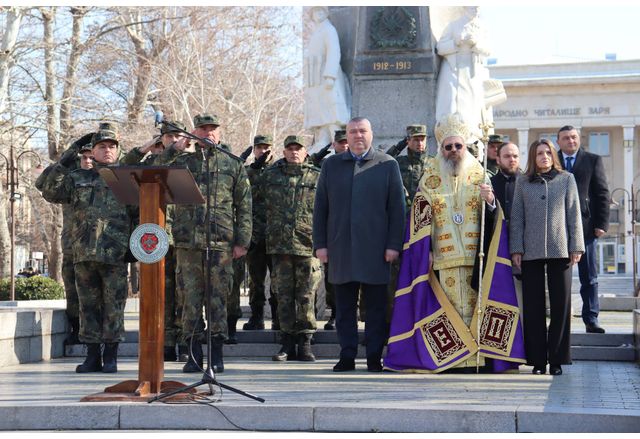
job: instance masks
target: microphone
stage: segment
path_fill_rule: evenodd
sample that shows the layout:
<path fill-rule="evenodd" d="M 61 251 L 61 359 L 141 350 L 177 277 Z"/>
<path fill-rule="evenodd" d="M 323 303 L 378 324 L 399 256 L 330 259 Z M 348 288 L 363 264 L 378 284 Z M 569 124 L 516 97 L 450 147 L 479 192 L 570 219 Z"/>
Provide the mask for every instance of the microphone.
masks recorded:
<path fill-rule="evenodd" d="M 163 112 L 160 110 L 159 110 L 155 112 L 155 126 L 157 127 L 163 123 L 164 121 Z"/>

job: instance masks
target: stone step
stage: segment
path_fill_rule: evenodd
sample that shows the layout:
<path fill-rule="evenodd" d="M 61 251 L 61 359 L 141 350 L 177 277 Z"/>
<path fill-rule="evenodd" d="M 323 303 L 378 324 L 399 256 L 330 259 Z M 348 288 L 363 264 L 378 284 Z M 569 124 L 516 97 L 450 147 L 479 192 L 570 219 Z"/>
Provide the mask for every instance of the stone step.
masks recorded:
<path fill-rule="evenodd" d="M 632 334 L 572 334 L 572 358 L 576 360 L 624 361 L 635 362 L 635 353 Z M 279 351 L 278 331 L 265 330 L 263 331 L 238 331 L 238 337 L 239 343 L 234 345 L 225 345 L 224 354 L 229 357 L 251 357 L 259 358 L 270 357 Z M 335 331 L 318 331 L 314 337 L 313 353 L 319 358 L 339 358 L 340 349 Z M 138 353 L 138 331 L 127 331 L 125 342 L 120 344 L 119 355 L 123 357 L 136 357 Z M 86 352 L 83 344 L 65 346 L 65 357 L 82 357 Z M 365 357 L 365 352 L 363 346 L 359 346 L 359 357 Z M 359 330 L 359 339 L 361 343 L 364 338 L 364 332 Z"/>

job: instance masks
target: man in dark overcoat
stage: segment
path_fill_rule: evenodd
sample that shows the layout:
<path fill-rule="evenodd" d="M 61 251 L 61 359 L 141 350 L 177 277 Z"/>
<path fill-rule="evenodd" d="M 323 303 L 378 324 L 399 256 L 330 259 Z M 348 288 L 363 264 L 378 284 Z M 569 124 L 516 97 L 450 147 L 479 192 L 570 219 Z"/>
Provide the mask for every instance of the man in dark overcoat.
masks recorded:
<path fill-rule="evenodd" d="M 336 327 L 341 348 L 340 359 L 333 369 L 337 372 L 354 370 L 358 344 L 356 310 L 358 291 L 362 286 L 366 305 L 365 335 L 366 341 L 367 367 L 368 371 L 382 371 L 381 356 L 386 334 L 385 310 L 386 304 L 386 289 L 389 281 L 390 263 L 397 259 L 403 244 L 404 210 L 404 190 L 397 162 L 386 154 L 371 147 L 373 139 L 371 124 L 367 119 L 358 117 L 351 120 L 347 126 L 348 151 L 329 157 L 323 165 L 316 192 L 313 221 L 313 244 L 316 256 L 325 264 L 329 262 L 329 281 L 335 286 L 336 312 Z"/>

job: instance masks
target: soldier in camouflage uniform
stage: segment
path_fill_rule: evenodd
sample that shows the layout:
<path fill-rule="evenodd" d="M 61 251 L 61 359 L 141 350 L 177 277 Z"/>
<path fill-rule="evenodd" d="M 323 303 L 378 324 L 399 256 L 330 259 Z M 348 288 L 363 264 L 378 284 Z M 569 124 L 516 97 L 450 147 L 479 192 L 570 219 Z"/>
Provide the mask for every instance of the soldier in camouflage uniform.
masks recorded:
<path fill-rule="evenodd" d="M 260 178 L 266 168 L 273 164 L 273 155 L 271 149 L 274 140 L 268 135 L 255 135 L 254 140 L 253 152 L 255 161 L 246 167 L 252 190 L 252 196 L 253 224 L 251 246 L 247 255 L 247 262 L 249 273 L 249 301 L 252 313 L 248 322 L 243 325 L 243 330 L 261 330 L 265 329 L 264 320 L 264 306 L 266 301 L 265 284 L 267 269 L 272 272 L 271 259 L 266 250 L 266 238 L 265 234 L 266 224 L 266 208 L 263 194 L 260 190 Z M 277 299 L 274 289 L 270 288 L 269 302 L 272 318 L 272 330 L 280 330 L 277 309 Z"/>
<path fill-rule="evenodd" d="M 316 328 L 314 305 L 315 291 L 320 280 L 320 262 L 313 256 L 312 245 L 312 221 L 316 187 L 320 170 L 305 160 L 307 155 L 303 139 L 298 136 L 288 136 L 284 143 L 284 158 L 278 161 L 264 172 L 261 178 L 260 188 L 263 192 L 267 213 L 266 241 L 268 254 L 272 256 L 272 284 L 278 296 L 278 311 L 282 335 L 282 348 L 273 358 L 274 362 L 297 359 L 301 361 L 316 361 L 311 349 L 311 340 Z M 295 349 L 297 340 L 298 346 L 297 354 Z"/>
<path fill-rule="evenodd" d="M 124 340 L 124 310 L 127 294 L 127 270 L 125 260 L 129 238 L 133 225 L 137 220 L 137 209 L 121 205 L 98 172 L 99 168 L 117 163 L 119 151 L 116 131 L 100 130 L 92 136 L 92 150 L 96 168 L 70 170 L 61 163 L 55 166 L 44 183 L 42 191 L 45 199 L 59 203 L 70 204 L 73 209 L 72 241 L 74 265 L 80 309 L 80 341 L 87 344 L 87 356 L 84 362 L 75 369 L 80 373 L 99 371 L 117 373 L 117 355 L 118 343 Z M 101 343 L 104 343 L 104 352 L 101 357 Z"/>
<path fill-rule="evenodd" d="M 210 313 L 212 340 L 209 340 L 213 363 L 218 373 L 224 371 L 223 354 L 223 344 L 228 335 L 226 300 L 231 293 L 233 278 L 232 260 L 245 255 L 251 239 L 251 197 L 249 181 L 240 159 L 207 145 L 190 145 L 186 138 L 182 138 L 156 158 L 156 164 L 172 164 L 186 166 L 191 172 L 202 194 L 206 196 L 206 155 L 210 168 L 210 222 L 206 225 L 206 205 L 176 205 L 172 226 L 172 231 L 177 255 L 176 286 L 179 296 L 183 297 L 182 325 L 183 337 L 190 347 L 192 354 L 182 370 L 187 373 L 201 371 L 203 359 L 202 344 L 203 331 L 198 325 L 205 299 L 209 302 L 207 308 Z M 210 114 L 202 114 L 194 117 L 195 135 L 205 139 L 218 146 L 220 139 L 220 123 L 217 116 Z M 206 271 L 206 248 L 211 250 L 209 254 L 212 268 L 210 280 L 211 292 L 204 293 Z M 206 243 L 206 227 L 210 227 L 211 241 Z"/>
<path fill-rule="evenodd" d="M 77 292 L 75 282 L 75 275 L 73 259 L 72 242 L 71 234 L 73 211 L 72 207 L 67 204 L 62 205 L 63 223 L 61 235 L 61 240 L 63 256 L 62 263 L 62 276 L 65 292 L 67 320 L 71 331 L 64 343 L 68 344 L 75 344 L 79 343 L 79 305 Z M 87 151 L 91 152 L 91 138 L 94 133 L 89 133 L 77 140 L 62 154 L 59 162 L 70 170 L 74 170 L 81 166 L 82 157 Z M 57 163 L 53 163 L 46 168 L 36 181 L 36 188 L 41 191 L 45 182 Z"/>
<path fill-rule="evenodd" d="M 170 246 L 165 257 L 165 296 L 164 329 L 164 361 L 181 361 L 186 362 L 188 358 L 188 348 L 182 340 L 182 298 L 176 295 L 175 279 L 176 275 L 176 254 L 171 231 L 171 224 L 175 205 L 167 205 L 166 210 L 166 220 L 165 229 L 169 237 Z M 160 129 L 160 135 L 155 137 L 140 147 L 131 149 L 119 163 L 127 165 L 141 165 L 150 166 L 154 165 L 158 155 L 180 139 L 180 133 L 187 128 L 179 120 L 169 123 L 163 123 Z M 199 327 L 204 328 L 204 322 L 201 317 Z M 179 358 L 176 354 L 176 344 L 178 348 Z"/>

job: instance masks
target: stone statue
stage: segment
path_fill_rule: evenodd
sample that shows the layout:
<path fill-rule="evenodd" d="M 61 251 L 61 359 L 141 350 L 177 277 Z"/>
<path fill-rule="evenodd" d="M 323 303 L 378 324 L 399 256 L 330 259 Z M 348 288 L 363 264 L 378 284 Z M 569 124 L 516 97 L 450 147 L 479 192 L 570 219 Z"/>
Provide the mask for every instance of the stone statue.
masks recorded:
<path fill-rule="evenodd" d="M 502 94 L 498 89 L 502 88 L 501 82 L 489 79 L 489 71 L 483 64 L 484 58 L 489 55 L 487 34 L 479 19 L 477 6 L 465 7 L 462 17 L 448 24 L 436 46 L 438 54 L 443 57 L 437 81 L 436 121 L 449 114 L 460 113 L 471 131 L 471 137 L 468 141 L 482 138 L 482 132 L 478 125 L 492 122 L 492 112 L 488 109 L 489 105 L 501 103 L 494 99 L 495 94 Z"/>
<path fill-rule="evenodd" d="M 333 141 L 333 132 L 343 125 L 347 123 L 350 118 L 348 81 L 340 65 L 340 47 L 337 31 L 328 19 L 328 7 L 312 7 L 309 13 L 313 24 L 313 28 L 304 57 L 304 75 L 305 87 L 304 94 L 305 112 L 304 127 L 312 131 L 314 135 L 314 143 L 309 151 L 316 151 Z"/>

